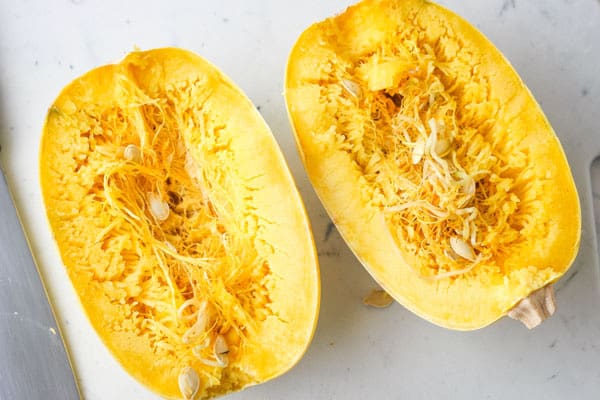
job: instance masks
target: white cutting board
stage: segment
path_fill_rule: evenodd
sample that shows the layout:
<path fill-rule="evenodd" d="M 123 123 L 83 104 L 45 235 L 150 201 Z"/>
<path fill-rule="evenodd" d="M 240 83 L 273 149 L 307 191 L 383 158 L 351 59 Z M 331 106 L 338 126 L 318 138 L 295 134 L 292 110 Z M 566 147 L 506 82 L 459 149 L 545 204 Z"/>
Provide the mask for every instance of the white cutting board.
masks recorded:
<path fill-rule="evenodd" d="M 600 278 L 593 219 L 590 164 L 600 152 L 600 0 L 446 0 L 441 2 L 478 26 L 512 62 L 542 106 L 564 145 L 580 192 L 583 216 L 583 233 L 580 253 L 570 272 L 557 284 L 557 314 L 533 332 L 506 318 L 483 330 L 465 333 L 444 330 L 414 316 L 397 303 L 385 310 L 367 309 L 360 300 L 375 285 L 334 230 L 327 235 L 330 222 L 308 182 L 294 146 L 282 96 L 283 77 L 287 55 L 296 38 L 305 27 L 350 5 L 349 0 L 256 1 L 174 1 L 4 0 L 0 2 L 0 135 L 4 147 L 0 155 L 74 362 L 82 391 L 86 399 L 153 399 L 157 398 L 125 374 L 104 348 L 84 316 L 62 266 L 45 221 L 38 184 L 37 159 L 40 133 L 47 108 L 63 86 L 92 67 L 119 60 L 136 45 L 142 49 L 177 45 L 195 51 L 216 64 L 247 92 L 271 127 L 285 155 L 305 201 L 311 220 L 321 262 L 322 303 L 318 329 L 306 357 L 291 371 L 280 378 L 229 397 L 233 399 L 422 399 L 445 398 L 476 399 L 598 399 L 600 395 Z"/>

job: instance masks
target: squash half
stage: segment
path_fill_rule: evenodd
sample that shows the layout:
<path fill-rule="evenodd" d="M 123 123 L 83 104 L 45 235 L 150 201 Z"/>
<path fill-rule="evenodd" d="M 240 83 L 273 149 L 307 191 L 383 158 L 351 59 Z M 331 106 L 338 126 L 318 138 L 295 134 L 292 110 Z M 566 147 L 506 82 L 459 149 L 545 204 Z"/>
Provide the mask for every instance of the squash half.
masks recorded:
<path fill-rule="evenodd" d="M 68 274 L 90 320 L 101 339 L 128 372 L 153 391 L 167 398 L 199 399 L 223 394 L 271 379 L 290 369 L 302 357 L 313 335 L 317 319 L 320 289 L 316 252 L 305 210 L 283 157 L 267 125 L 248 98 L 214 66 L 193 53 L 173 48 L 130 53 L 121 63 L 93 69 L 67 86 L 49 109 L 41 143 L 40 168 L 42 192 L 50 225 Z"/>
<path fill-rule="evenodd" d="M 578 250 L 581 227 L 580 206 L 572 175 L 561 145 L 538 104 L 507 60 L 482 34 L 459 16 L 426 0 L 365 0 L 335 17 L 314 24 L 301 34 L 289 57 L 285 83 L 285 98 L 302 160 L 319 197 L 345 240 L 374 278 L 399 302 L 419 316 L 444 327 L 463 330 L 481 328 L 500 318 L 531 293 L 559 279 L 570 266 Z"/>

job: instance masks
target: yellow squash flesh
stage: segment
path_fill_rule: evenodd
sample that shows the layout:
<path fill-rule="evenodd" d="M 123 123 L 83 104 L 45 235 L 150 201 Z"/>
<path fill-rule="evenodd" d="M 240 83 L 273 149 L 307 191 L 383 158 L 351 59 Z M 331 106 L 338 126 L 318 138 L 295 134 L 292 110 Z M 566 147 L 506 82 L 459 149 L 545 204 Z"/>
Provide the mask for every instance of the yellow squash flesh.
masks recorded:
<path fill-rule="evenodd" d="M 289 58 L 285 84 L 285 98 L 301 156 L 313 185 L 339 231 L 372 276 L 400 303 L 425 319 L 442 326 L 462 330 L 478 329 L 495 321 L 532 292 L 559 279 L 570 266 L 578 250 L 581 226 L 580 205 L 570 169 L 560 144 L 544 114 L 521 79 L 499 51 L 469 23 L 440 6 L 423 0 L 365 0 L 339 15 L 309 27 L 298 39 Z"/>
<path fill-rule="evenodd" d="M 95 330 L 124 368 L 148 388 L 167 398 L 206 398 L 234 391 L 275 377 L 289 370 L 304 353 L 312 337 L 317 319 L 320 290 L 317 261 L 312 236 L 303 205 L 279 148 L 263 119 L 245 95 L 218 69 L 193 53 L 173 48 L 130 53 L 121 63 L 96 68 L 66 86 L 49 110 L 42 137 L 40 165 L 41 185 L 49 222 L 70 279 Z"/>

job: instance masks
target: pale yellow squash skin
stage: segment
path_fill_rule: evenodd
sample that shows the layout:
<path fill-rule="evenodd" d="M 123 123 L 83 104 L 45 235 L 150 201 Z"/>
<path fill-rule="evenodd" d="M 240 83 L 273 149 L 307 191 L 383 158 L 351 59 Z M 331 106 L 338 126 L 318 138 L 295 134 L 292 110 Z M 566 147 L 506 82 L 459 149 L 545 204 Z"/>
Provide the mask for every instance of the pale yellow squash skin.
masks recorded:
<path fill-rule="evenodd" d="M 430 322 L 450 329 L 469 330 L 481 328 L 504 316 L 515 304 L 535 290 L 556 281 L 566 272 L 576 256 L 580 241 L 581 221 L 579 200 L 567 160 L 558 139 L 535 99 L 503 55 L 473 26 L 447 9 L 424 0 L 364 0 L 339 15 L 313 25 L 301 34 L 289 56 L 285 82 L 285 98 L 300 154 L 315 190 L 347 243 L 368 271 L 386 291 L 405 307 Z M 484 226 L 484 220 L 476 219 L 479 230 L 473 240 L 475 252 L 485 258 L 474 267 L 459 257 L 459 265 L 472 267 L 469 271 L 437 279 L 439 264 L 423 262 L 408 250 L 426 246 L 449 250 L 449 229 L 434 243 L 417 243 L 395 235 L 413 235 L 389 210 L 402 210 L 402 191 L 391 184 L 401 174 L 393 161 L 373 162 L 373 153 L 384 159 L 391 153 L 379 149 L 364 135 L 372 129 L 374 137 L 388 135 L 391 129 L 370 118 L 364 106 L 379 91 L 391 109 L 412 99 L 397 95 L 412 80 L 416 86 L 425 73 L 416 62 L 418 54 L 433 54 L 431 76 L 442 82 L 450 100 L 456 104 L 457 125 L 452 145 L 459 164 L 467 168 L 481 153 L 472 150 L 475 140 L 465 139 L 467 128 L 504 170 L 495 173 L 506 182 L 506 210 L 511 225 L 505 228 L 513 237 L 492 239 L 496 225 Z M 417 146 L 410 144 L 392 149 L 405 170 L 416 170 L 424 161 L 410 152 Z M 503 204 L 487 204 L 481 187 L 494 188 L 484 179 L 492 173 L 483 171 L 477 179 L 476 200 L 471 199 L 482 213 L 483 205 L 503 208 Z M 428 115 L 436 100 L 425 100 L 419 115 Z M 431 133 L 426 121 L 418 121 L 422 135 Z M 399 144 L 405 131 L 399 129 L 390 138 Z M 425 179 L 412 181 L 417 190 L 430 183 Z M 452 258 L 441 255 L 437 259 L 452 265 Z M 416 222 L 411 229 L 427 229 Z M 426 215 L 427 221 L 435 221 L 435 216 Z"/>
<path fill-rule="evenodd" d="M 295 184 L 271 132 L 249 99 L 217 68 L 193 53 L 175 47 L 130 53 L 121 63 L 96 68 L 67 85 L 50 108 L 41 141 L 40 162 L 41 185 L 48 219 L 65 267 L 93 327 L 124 369 L 151 390 L 167 398 L 182 398 L 177 379 L 184 367 L 191 366 L 201 379 L 196 399 L 207 398 L 235 391 L 279 376 L 294 366 L 306 351 L 315 330 L 319 306 L 320 288 L 317 258 L 309 223 Z M 184 308 L 182 318 L 176 311 L 190 295 L 192 278 L 200 300 L 205 298 L 211 311 L 207 327 L 211 343 L 202 355 L 211 360 L 210 347 L 219 333 L 229 344 L 228 365 L 223 368 L 206 365 L 191 351 L 202 341 L 187 344 L 181 339 L 192 323 L 186 319 L 195 307 Z M 178 187 L 181 195 L 168 199 L 170 212 L 166 221 L 156 221 L 143 191 L 157 187 L 164 192 Z M 126 159 L 123 147 L 133 143 L 143 155 L 143 161 Z M 173 251 L 186 257 L 209 258 L 200 264 L 174 261 Z M 189 226 L 202 214 L 211 225 Z M 111 191 L 117 210 L 108 202 L 104 188 L 107 184 Z M 166 273 L 180 290 L 170 291 Z M 123 204 L 133 211 L 133 218 L 119 209 Z M 130 191 L 117 191 L 116 185 L 129 185 Z M 147 117 L 152 110 L 155 120 L 165 122 L 156 124 Z M 154 328 L 158 322 L 168 328 L 161 331 Z M 159 265 L 157 253 L 166 267 Z"/>

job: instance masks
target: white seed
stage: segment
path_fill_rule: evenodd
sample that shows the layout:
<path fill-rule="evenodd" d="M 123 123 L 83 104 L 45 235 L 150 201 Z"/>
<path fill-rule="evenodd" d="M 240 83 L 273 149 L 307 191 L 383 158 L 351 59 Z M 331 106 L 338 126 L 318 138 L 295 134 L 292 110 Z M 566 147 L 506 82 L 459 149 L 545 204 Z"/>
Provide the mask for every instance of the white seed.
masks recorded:
<path fill-rule="evenodd" d="M 457 237 L 451 237 L 450 240 L 450 245 L 452 249 L 455 253 L 461 257 L 469 260 L 474 262 L 475 254 L 473 248 L 467 243 L 461 239 Z"/>
<path fill-rule="evenodd" d="M 373 307 L 378 308 L 384 308 L 389 306 L 393 303 L 393 299 L 385 290 L 381 289 L 373 289 L 368 295 L 363 298 L 363 304 Z"/>
<path fill-rule="evenodd" d="M 133 144 L 130 144 L 126 146 L 124 150 L 123 155 L 126 160 L 134 162 L 138 164 L 142 162 L 142 158 L 141 151 L 138 146 L 137 146 Z"/>
<path fill-rule="evenodd" d="M 200 379 L 196 371 L 192 367 L 186 366 L 181 371 L 179 375 L 178 380 L 179 388 L 185 400 L 193 400 L 197 393 L 200 387 Z"/>
<path fill-rule="evenodd" d="M 412 153 L 412 164 L 418 164 L 421 160 L 424 155 L 425 151 L 425 144 L 424 140 L 420 138 L 415 142 L 415 146 Z"/>
<path fill-rule="evenodd" d="M 159 222 L 165 221 L 168 218 L 170 210 L 168 203 L 164 201 L 157 195 L 153 193 L 148 193 L 148 200 L 151 213 L 155 219 Z"/>
<path fill-rule="evenodd" d="M 214 347 L 213 347 L 215 358 L 220 365 L 220 366 L 224 367 L 228 365 L 228 358 L 229 348 L 227 343 L 225 339 L 222 335 L 218 335 L 215 340 Z"/>
<path fill-rule="evenodd" d="M 341 83 L 342 83 L 343 88 L 347 91 L 353 96 L 357 98 L 360 98 L 362 94 L 362 91 L 359 85 L 355 82 L 351 80 L 346 79 L 342 79 Z"/>
<path fill-rule="evenodd" d="M 441 138 L 436 141 L 434 148 L 434 151 L 441 157 L 447 155 L 451 148 L 452 142 L 450 139 L 446 138 Z"/>
<path fill-rule="evenodd" d="M 229 352 L 229 348 L 225 339 L 222 335 L 218 335 L 215 340 L 214 347 L 215 354 L 225 354 Z"/>

